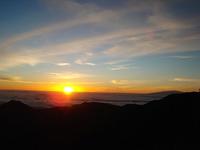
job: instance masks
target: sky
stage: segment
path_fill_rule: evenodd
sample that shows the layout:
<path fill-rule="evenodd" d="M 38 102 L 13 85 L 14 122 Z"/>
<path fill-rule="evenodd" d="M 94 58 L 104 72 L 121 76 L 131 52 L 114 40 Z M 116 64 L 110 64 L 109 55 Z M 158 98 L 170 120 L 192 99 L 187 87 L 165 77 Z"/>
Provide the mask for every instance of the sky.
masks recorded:
<path fill-rule="evenodd" d="M 200 8 L 200 1 L 196 0 L 170 0 L 166 1 L 162 0 L 33 0 L 29 1 L 25 0 L 0 0 L 0 89 L 29 90 L 58 90 L 65 86 L 73 86 L 77 91 L 94 92 L 123 92 L 142 93 L 173 90 L 190 91 L 198 90 L 200 83 Z"/>

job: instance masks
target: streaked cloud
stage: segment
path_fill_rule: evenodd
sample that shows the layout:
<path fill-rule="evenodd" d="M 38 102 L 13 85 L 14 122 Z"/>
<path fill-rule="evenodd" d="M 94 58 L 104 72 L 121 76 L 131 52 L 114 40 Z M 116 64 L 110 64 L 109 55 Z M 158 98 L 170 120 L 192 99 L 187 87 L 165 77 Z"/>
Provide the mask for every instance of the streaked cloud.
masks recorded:
<path fill-rule="evenodd" d="M 129 67 L 124 65 L 118 65 L 120 66 L 116 66 L 112 68 L 111 69 L 111 70 L 116 71 L 125 70 L 129 69 Z"/>
<path fill-rule="evenodd" d="M 95 66 L 96 64 L 89 62 L 84 61 L 86 60 L 81 59 L 77 59 L 75 62 L 76 64 L 83 65 Z"/>
<path fill-rule="evenodd" d="M 111 83 L 114 84 L 118 85 L 122 85 L 130 83 L 128 80 L 112 80 Z"/>
<path fill-rule="evenodd" d="M 32 51 L 31 53 L 24 51 L 18 51 L 15 53 L 7 51 L 6 52 L 2 52 L 1 56 L 0 57 L 0 70 L 1 70 L 11 67 L 18 66 L 23 64 L 27 64 L 32 66 L 37 64 L 43 62 L 43 60 L 38 58 L 41 58 L 38 56 L 31 55 Z"/>
<path fill-rule="evenodd" d="M 49 25 L 33 30 L 29 32 L 27 32 L 11 37 L 0 43 L 0 47 L 1 49 L 5 49 L 5 48 L 9 47 L 17 42 L 25 40 L 32 38 L 36 36 L 40 36 L 44 34 L 46 34 L 50 32 L 54 32 L 58 30 L 67 29 L 71 29 L 69 28 L 75 27 L 79 25 L 82 25 L 92 23 L 98 23 L 104 20 L 104 21 L 110 19 L 108 18 L 112 18 L 114 14 L 112 12 L 108 11 L 103 11 L 105 12 L 100 12 L 94 15 L 91 15 L 85 18 L 77 17 L 79 18 L 74 18 L 73 20 L 69 20 L 63 21 Z"/>
<path fill-rule="evenodd" d="M 83 41 L 79 41 L 80 39 L 79 37 L 76 42 L 67 42 L 56 44 L 58 43 L 52 43 L 52 45 L 48 43 L 48 46 L 44 45 L 38 46 L 37 48 L 33 47 L 26 46 L 22 44 L 21 46 L 18 46 L 18 43 L 22 43 L 35 38 L 40 39 L 45 36 L 53 32 L 55 33 L 61 30 L 69 31 L 72 28 L 87 24 L 92 24 L 94 25 L 99 23 L 103 21 L 107 21 L 113 18 L 116 14 L 113 12 L 109 10 L 102 10 L 97 12 L 92 15 L 88 13 L 84 17 L 80 16 L 75 16 L 72 18 L 64 20 L 59 22 L 48 24 L 45 26 L 31 30 L 30 31 L 15 35 L 8 38 L 1 42 L 0 43 L 0 48 L 2 55 L 1 54 L 0 59 L 2 62 L 0 61 L 0 67 L 3 68 L 11 67 L 16 66 L 23 64 L 34 64 L 49 60 L 49 57 L 65 54 L 69 52 L 75 52 L 83 50 L 83 46 L 84 44 L 84 49 L 87 49 L 86 43 Z M 65 1 L 59 1 L 68 5 L 73 5 L 68 7 L 85 7 L 85 5 L 81 6 L 82 5 L 74 1 L 67 2 Z M 11 62 L 10 59 L 14 59 Z M 26 53 L 25 57 L 23 54 Z M 91 54 L 93 53 L 89 53 L 87 54 Z M 43 52 L 45 53 L 40 53 Z"/>
<path fill-rule="evenodd" d="M 61 66 L 70 66 L 72 64 L 68 63 L 62 62 L 61 63 L 57 63 L 56 65 Z"/>
<path fill-rule="evenodd" d="M 200 80 L 191 78 L 185 78 L 177 77 L 179 78 L 174 78 L 173 81 L 178 82 L 193 82 L 200 81 Z"/>
<path fill-rule="evenodd" d="M 0 82 L 9 82 L 14 83 L 29 84 L 56 84 L 56 82 L 48 81 L 44 81 L 40 82 L 42 81 L 37 81 L 25 80 L 21 77 L 19 76 L 5 75 L 0 75 Z"/>
<path fill-rule="evenodd" d="M 0 76 L 0 81 L 7 81 L 11 82 L 20 81 L 21 79 L 21 77 L 17 76 L 1 75 Z"/>
<path fill-rule="evenodd" d="M 49 77 L 55 79 L 68 80 L 73 79 L 75 79 L 86 78 L 94 76 L 92 75 L 80 73 L 74 73 L 70 72 L 64 73 L 58 73 L 52 72 L 54 73 L 49 73 Z"/>
<path fill-rule="evenodd" d="M 132 57 L 157 53 L 163 53 L 179 51 L 187 51 L 194 50 L 200 47 L 199 41 L 200 35 L 198 32 L 192 32 L 200 24 L 194 19 L 175 19 L 167 14 L 171 14 L 166 7 L 168 3 L 157 1 L 152 1 L 149 6 L 145 3 L 148 1 L 134 2 L 131 4 L 137 4 L 138 8 L 134 7 L 128 3 L 123 7 L 117 7 L 114 9 L 108 9 L 91 2 L 85 3 L 80 3 L 71 0 L 69 1 L 58 0 L 60 1 L 51 0 L 50 2 L 46 1 L 47 5 L 59 9 L 63 8 L 64 11 L 71 11 L 74 13 L 81 11 L 86 11 L 81 16 L 78 14 L 69 19 L 54 23 L 19 34 L 6 39 L 0 43 L 1 53 L 3 54 L 0 58 L 4 59 L 7 65 L 3 65 L 3 62 L 0 62 L 0 66 L 5 67 L 13 66 L 23 64 L 34 64 L 49 60 L 49 57 L 54 57 L 60 55 L 71 53 L 78 53 L 81 51 L 90 51 L 95 53 L 95 50 L 102 46 L 109 45 L 109 48 L 104 49 L 102 52 L 104 54 L 97 56 L 102 58 L 105 54 L 109 57 L 114 57 L 125 59 L 131 59 Z M 77 28 L 86 25 L 89 25 L 97 31 L 103 28 L 110 28 L 110 30 L 106 30 L 99 33 L 101 34 L 87 35 L 84 37 L 78 37 L 70 41 L 65 41 L 62 43 L 54 43 L 50 46 L 42 45 L 36 48 L 24 46 L 20 47 L 16 47 L 15 44 L 28 40 L 30 40 L 35 37 L 40 38 L 53 32 L 57 35 L 57 32 L 62 30 L 69 31 L 73 28 Z M 131 18 L 124 17 L 131 13 L 136 13 L 137 16 L 141 16 L 142 20 L 137 17 L 134 18 L 134 22 L 127 21 Z M 10 61 L 11 57 L 13 58 L 12 53 L 15 53 L 15 61 Z M 84 64 L 79 59 L 77 59 L 77 64 Z M 22 58 L 21 54 L 28 52 L 28 54 Z M 148 16 L 143 16 L 144 12 L 148 12 Z M 90 62 L 86 62 L 90 65 L 95 63 Z M 198 20 L 198 16 L 194 17 Z M 137 21 L 139 25 L 135 25 Z M 13 52 L 17 50 L 17 53 Z M 118 24 L 115 23 L 117 20 Z M 191 30 L 191 32 L 187 32 Z"/>
<path fill-rule="evenodd" d="M 91 66 L 95 66 L 96 64 L 89 62 L 88 62 L 84 64 Z"/>
<path fill-rule="evenodd" d="M 84 54 L 80 56 L 81 57 L 76 60 L 75 61 L 76 64 L 83 65 L 94 66 L 97 64 L 90 62 L 90 61 L 94 55 L 92 54 L 94 53 L 87 52 L 85 53 Z"/>
<path fill-rule="evenodd" d="M 195 57 L 193 56 L 185 56 L 178 55 L 174 56 L 170 56 L 173 58 L 182 59 L 193 59 Z"/>

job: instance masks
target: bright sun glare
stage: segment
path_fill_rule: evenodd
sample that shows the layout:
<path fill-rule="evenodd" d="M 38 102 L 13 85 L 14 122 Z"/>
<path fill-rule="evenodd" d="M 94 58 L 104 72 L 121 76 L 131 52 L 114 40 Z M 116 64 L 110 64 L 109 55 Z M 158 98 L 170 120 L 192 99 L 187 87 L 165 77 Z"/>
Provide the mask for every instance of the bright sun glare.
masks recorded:
<path fill-rule="evenodd" d="M 69 94 L 73 93 L 74 91 L 73 87 L 64 87 L 64 93 Z"/>

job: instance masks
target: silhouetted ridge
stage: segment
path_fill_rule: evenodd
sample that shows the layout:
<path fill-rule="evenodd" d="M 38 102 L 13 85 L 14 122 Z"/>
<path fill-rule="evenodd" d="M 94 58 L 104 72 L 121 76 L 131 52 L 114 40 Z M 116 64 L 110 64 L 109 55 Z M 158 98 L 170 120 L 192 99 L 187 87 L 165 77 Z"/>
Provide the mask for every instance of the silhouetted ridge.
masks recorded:
<path fill-rule="evenodd" d="M 98 110 L 109 109 L 107 110 L 111 109 L 115 109 L 119 107 L 111 104 L 104 103 L 92 102 L 87 102 L 77 105 L 71 106 L 76 109 L 81 109 L 79 108 L 83 109 Z"/>
<path fill-rule="evenodd" d="M 199 149 L 200 144 L 199 140 L 200 130 L 200 93 L 195 92 L 191 93 L 173 94 L 159 100 L 153 101 L 143 105 L 126 105 L 121 107 L 108 104 L 98 103 L 85 103 L 68 107 L 59 108 L 37 109 L 32 108 L 18 101 L 11 101 L 0 106 L 0 129 L 2 129 L 0 136 L 0 141 L 9 148 L 40 149 L 112 149 L 120 149 L 161 150 L 194 149 Z"/>
<path fill-rule="evenodd" d="M 20 108 L 24 108 L 31 107 L 19 101 L 15 100 L 10 100 L 10 101 L 1 105 L 1 107 L 14 107 L 18 108 L 16 107 Z"/>
<path fill-rule="evenodd" d="M 13 100 L 12 100 L 8 102 L 0 105 L 0 111 L 16 112 L 20 112 L 27 111 L 33 109 L 31 107 L 19 101 Z"/>
<path fill-rule="evenodd" d="M 172 94 L 163 98 L 163 99 L 156 101 L 152 101 L 145 105 L 145 107 L 152 107 L 150 106 L 154 107 L 157 106 L 161 108 L 162 106 L 166 107 L 170 108 L 168 107 L 180 109 L 182 107 L 184 107 L 186 110 L 185 111 L 189 110 L 187 109 L 192 109 L 196 107 L 200 107 L 200 93 L 198 92 L 189 92 L 191 93 L 174 94 Z"/>

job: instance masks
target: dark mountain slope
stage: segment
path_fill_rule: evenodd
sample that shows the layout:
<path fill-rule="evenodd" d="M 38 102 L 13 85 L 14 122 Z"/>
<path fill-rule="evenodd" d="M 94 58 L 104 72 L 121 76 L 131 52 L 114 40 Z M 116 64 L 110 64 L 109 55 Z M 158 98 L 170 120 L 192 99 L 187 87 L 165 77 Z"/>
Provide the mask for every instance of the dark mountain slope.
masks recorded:
<path fill-rule="evenodd" d="M 182 149 L 184 148 L 193 149 L 200 144 L 200 93 L 183 93 L 181 94 L 174 94 L 166 97 L 158 101 L 153 101 L 143 106 L 135 105 L 127 105 L 122 107 L 98 103 L 84 103 L 79 105 L 75 105 L 71 107 L 56 108 L 40 109 L 32 108 L 26 105 L 16 101 L 9 102 L 0 106 L 0 147 L 5 147 L 1 149 L 15 148 L 26 149 L 85 149 L 149 149 L 147 150 L 155 149 L 159 150 L 172 149 Z"/>

